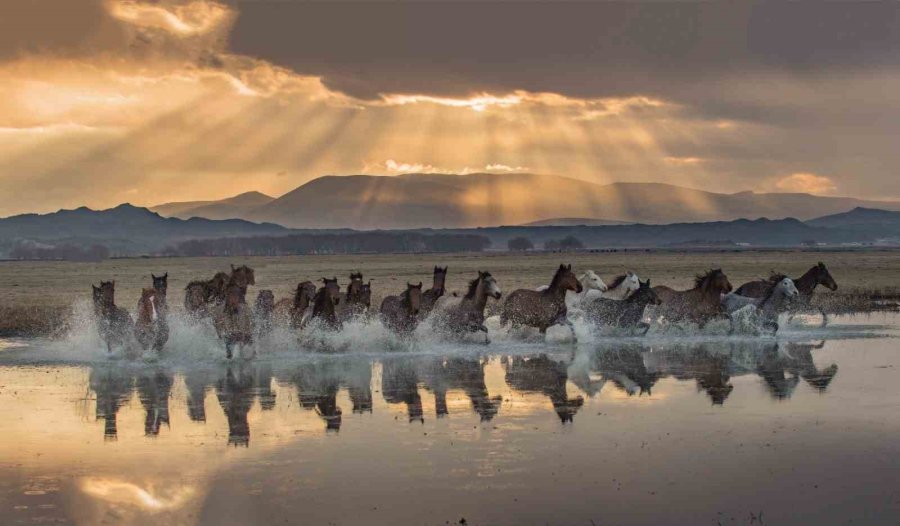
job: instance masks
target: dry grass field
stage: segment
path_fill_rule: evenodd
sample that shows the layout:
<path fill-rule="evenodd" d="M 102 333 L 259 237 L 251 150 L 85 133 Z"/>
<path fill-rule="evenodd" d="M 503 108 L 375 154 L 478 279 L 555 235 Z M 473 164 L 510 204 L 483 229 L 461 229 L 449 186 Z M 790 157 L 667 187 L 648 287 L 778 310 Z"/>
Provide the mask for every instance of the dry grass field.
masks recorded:
<path fill-rule="evenodd" d="M 524 287 L 530 288 L 548 283 L 558 263 L 571 263 L 577 271 L 592 269 L 606 280 L 629 269 L 634 270 L 642 279 L 651 278 L 653 284 L 664 284 L 679 288 L 690 288 L 693 275 L 708 268 L 722 267 L 735 287 L 749 280 L 765 276 L 773 269 L 797 277 L 818 261 L 824 261 L 841 288 L 836 293 L 826 292 L 821 296 L 833 295 L 834 305 L 857 304 L 860 297 L 895 299 L 900 289 L 900 251 L 820 251 L 664 252 L 620 251 L 611 253 L 444 254 L 222 258 L 120 259 L 94 263 L 54 262 L 0 262 L 0 334 L 45 333 L 62 323 L 70 307 L 76 300 L 90 300 L 90 284 L 112 279 L 116 280 L 117 304 L 133 311 L 142 286 L 149 286 L 151 273 L 169 273 L 170 305 L 180 309 L 183 288 L 189 280 L 211 277 L 216 271 L 229 269 L 229 264 L 248 264 L 256 270 L 256 289 L 272 289 L 278 298 L 288 296 L 298 281 L 337 276 L 344 284 L 351 271 L 361 270 L 367 279 L 373 279 L 374 305 L 386 294 L 399 292 L 407 281 L 430 283 L 432 266 L 449 265 L 448 289 L 461 291 L 478 270 L 488 270 L 496 277 L 505 292 Z"/>

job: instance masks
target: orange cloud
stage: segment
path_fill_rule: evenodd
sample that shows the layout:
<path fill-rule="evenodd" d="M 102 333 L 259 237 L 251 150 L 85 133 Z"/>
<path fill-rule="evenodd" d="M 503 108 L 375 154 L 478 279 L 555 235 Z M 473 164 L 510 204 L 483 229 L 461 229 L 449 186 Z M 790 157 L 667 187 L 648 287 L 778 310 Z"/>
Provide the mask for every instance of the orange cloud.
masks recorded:
<path fill-rule="evenodd" d="M 774 186 L 779 190 L 785 192 L 797 192 L 819 194 L 827 194 L 832 193 L 837 190 L 835 183 L 829 178 L 825 176 L 821 176 L 811 173 L 795 173 L 779 179 Z"/>
<path fill-rule="evenodd" d="M 187 37 L 205 34 L 222 27 L 231 21 L 234 15 L 233 11 L 224 5 L 214 2 L 198 0 L 182 5 L 167 6 L 164 4 L 133 1 L 112 1 L 108 1 L 108 11 L 114 18 L 140 27 L 158 29 L 182 37 Z"/>

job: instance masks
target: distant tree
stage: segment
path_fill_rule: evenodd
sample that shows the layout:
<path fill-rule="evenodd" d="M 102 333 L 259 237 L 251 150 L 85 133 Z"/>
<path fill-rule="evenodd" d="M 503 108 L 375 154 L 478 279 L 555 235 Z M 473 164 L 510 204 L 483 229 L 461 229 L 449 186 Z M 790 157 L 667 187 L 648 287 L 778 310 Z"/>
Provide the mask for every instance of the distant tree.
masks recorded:
<path fill-rule="evenodd" d="M 508 241 L 508 249 L 511 251 L 525 251 L 530 250 L 534 248 L 534 244 L 529 238 L 522 236 L 513 238 Z"/>

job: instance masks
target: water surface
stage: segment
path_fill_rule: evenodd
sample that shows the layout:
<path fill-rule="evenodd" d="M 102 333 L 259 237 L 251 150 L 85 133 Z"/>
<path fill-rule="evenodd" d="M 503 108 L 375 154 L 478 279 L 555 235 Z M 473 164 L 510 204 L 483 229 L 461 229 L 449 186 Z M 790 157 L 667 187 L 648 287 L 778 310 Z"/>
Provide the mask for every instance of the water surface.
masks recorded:
<path fill-rule="evenodd" d="M 60 523 L 65 524 L 503 524 L 896 524 L 900 519 L 900 362 L 896 337 L 900 321 L 895 315 L 838 318 L 827 328 L 790 326 L 778 337 L 702 337 L 596 338 L 574 345 L 497 340 L 489 346 L 424 344 L 380 351 L 376 345 L 350 346 L 339 353 L 277 352 L 228 364 L 215 350 L 136 360 L 84 351 L 85 342 L 7 341 L 0 345 L 0 515 L 2 524 Z"/>

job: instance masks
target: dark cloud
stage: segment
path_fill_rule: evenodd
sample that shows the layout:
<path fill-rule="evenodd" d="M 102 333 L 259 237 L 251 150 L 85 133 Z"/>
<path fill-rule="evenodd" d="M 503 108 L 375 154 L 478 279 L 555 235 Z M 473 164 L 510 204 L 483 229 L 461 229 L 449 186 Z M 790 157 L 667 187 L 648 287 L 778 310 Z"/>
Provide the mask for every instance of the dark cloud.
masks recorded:
<path fill-rule="evenodd" d="M 131 41 L 122 25 L 109 15 L 102 0 L 34 0 L 20 1 L 14 0 L 0 3 L 0 58 L 8 58 L 33 53 L 52 53 L 58 55 L 81 55 L 92 52 L 125 47 Z"/>
<path fill-rule="evenodd" d="M 342 2 L 278 2 L 257 1 L 238 4 L 241 13 L 231 37 L 232 51 L 267 59 L 306 74 L 323 75 L 329 86 L 366 98 L 382 92 L 418 92 L 461 95 L 476 90 L 522 89 L 561 92 L 578 97 L 680 91 L 709 79 L 735 75 L 748 76 L 757 72 L 776 71 L 799 75 L 815 75 L 835 68 L 900 67 L 900 4 L 884 2 L 848 3 L 692 3 L 426 2 L 404 3 Z"/>

